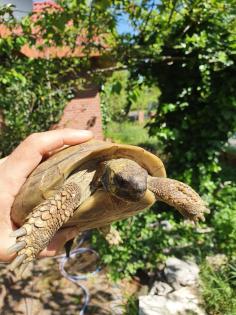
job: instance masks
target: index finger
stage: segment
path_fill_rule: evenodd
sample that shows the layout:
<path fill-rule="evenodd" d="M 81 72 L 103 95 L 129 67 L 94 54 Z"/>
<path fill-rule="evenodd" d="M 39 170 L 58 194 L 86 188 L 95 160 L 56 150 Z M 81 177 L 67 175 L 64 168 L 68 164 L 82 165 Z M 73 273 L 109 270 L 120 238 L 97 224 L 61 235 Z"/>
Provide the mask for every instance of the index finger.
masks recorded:
<path fill-rule="evenodd" d="M 87 130 L 80 130 L 72 129 L 66 128 L 68 129 L 61 129 L 43 132 L 41 133 L 35 133 L 26 138 L 8 157 L 0 166 L 7 182 L 9 182 L 13 185 L 12 187 L 18 186 L 15 192 L 13 193 L 17 193 L 19 189 L 24 182 L 27 177 L 32 171 L 41 161 L 43 156 L 49 152 L 55 150 L 59 149 L 65 145 L 73 145 L 84 142 L 92 138 L 92 133 Z"/>
<path fill-rule="evenodd" d="M 8 157 L 8 156 L 5 157 L 0 159 L 0 165 L 4 162 L 5 162 Z"/>

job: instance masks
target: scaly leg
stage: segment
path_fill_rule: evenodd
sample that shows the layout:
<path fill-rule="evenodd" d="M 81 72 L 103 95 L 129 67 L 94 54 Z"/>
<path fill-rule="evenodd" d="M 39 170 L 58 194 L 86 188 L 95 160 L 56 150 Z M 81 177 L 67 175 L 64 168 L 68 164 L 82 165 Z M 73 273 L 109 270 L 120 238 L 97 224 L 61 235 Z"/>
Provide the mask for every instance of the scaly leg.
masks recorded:
<path fill-rule="evenodd" d="M 208 210 L 204 202 L 198 194 L 189 186 L 179 181 L 167 178 L 158 177 L 154 177 L 148 176 L 148 189 L 154 193 L 157 200 L 162 201 L 177 209 L 183 216 L 193 221 L 204 220 L 204 213 L 209 213 L 209 208 Z"/>
<path fill-rule="evenodd" d="M 10 235 L 16 237 L 16 243 L 8 249 L 8 253 L 17 253 L 17 256 L 10 265 L 10 269 L 13 270 L 20 266 L 19 274 L 22 274 L 27 266 L 49 243 L 52 238 L 62 225 L 69 220 L 69 218 L 73 215 L 74 211 L 79 205 L 81 195 L 80 190 L 77 184 L 71 182 L 66 184 L 53 196 L 46 200 L 36 207 L 33 210 L 26 219 L 25 224 Z"/>

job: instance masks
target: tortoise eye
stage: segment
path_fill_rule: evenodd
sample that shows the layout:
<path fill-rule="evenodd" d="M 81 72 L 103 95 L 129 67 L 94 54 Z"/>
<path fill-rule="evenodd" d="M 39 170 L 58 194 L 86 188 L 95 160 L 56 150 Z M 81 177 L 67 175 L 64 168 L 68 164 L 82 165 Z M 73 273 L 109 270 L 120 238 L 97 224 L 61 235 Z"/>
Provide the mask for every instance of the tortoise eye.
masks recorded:
<path fill-rule="evenodd" d="M 114 180 L 115 184 L 116 184 L 122 187 L 126 187 L 130 184 L 129 183 L 127 180 L 120 176 L 115 176 Z"/>

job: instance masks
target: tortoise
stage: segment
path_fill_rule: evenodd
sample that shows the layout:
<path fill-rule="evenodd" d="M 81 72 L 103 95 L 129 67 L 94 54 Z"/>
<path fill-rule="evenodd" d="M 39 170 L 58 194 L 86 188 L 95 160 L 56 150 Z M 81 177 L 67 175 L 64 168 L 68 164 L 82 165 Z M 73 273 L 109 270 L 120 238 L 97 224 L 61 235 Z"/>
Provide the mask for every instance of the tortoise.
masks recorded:
<path fill-rule="evenodd" d="M 9 253 L 17 253 L 16 257 L 11 264 L 11 270 L 18 269 L 18 273 L 22 273 L 29 263 L 36 258 L 40 251 L 46 247 L 56 232 L 62 227 L 77 226 L 79 232 L 97 228 L 109 233 L 107 228 L 112 222 L 129 217 L 149 207 L 157 201 L 162 201 L 176 208 L 184 217 L 196 221 L 204 219 L 204 213 L 208 211 L 202 199 L 192 188 L 185 184 L 176 180 L 167 178 L 165 168 L 160 158 L 140 147 L 94 140 L 65 148 L 44 161 L 33 171 L 24 184 L 16 197 L 11 210 L 11 218 L 20 228 L 14 231 L 11 236 L 16 237 L 16 243 L 8 249 Z"/>

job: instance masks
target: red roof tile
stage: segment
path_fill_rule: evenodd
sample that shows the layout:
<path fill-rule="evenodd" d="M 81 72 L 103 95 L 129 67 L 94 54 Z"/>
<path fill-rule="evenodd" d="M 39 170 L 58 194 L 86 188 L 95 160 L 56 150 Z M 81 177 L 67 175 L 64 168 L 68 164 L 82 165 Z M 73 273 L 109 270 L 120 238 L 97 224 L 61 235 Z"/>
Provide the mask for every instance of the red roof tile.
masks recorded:
<path fill-rule="evenodd" d="M 61 10 L 61 9 L 60 5 L 59 5 L 53 1 L 45 1 L 43 2 L 34 2 L 33 5 L 33 12 L 41 12 L 46 8 L 54 8 L 60 10 Z"/>

